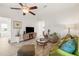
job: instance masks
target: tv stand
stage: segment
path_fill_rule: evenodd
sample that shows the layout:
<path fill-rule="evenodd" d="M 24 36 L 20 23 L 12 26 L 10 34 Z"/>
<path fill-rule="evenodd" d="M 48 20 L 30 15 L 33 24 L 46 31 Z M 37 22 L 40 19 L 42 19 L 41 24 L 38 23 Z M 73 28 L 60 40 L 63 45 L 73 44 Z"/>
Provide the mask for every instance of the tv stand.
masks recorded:
<path fill-rule="evenodd" d="M 36 37 L 36 33 L 34 32 L 29 32 L 31 33 L 27 33 L 23 34 L 23 39 L 24 41 L 28 40 L 33 39 Z"/>

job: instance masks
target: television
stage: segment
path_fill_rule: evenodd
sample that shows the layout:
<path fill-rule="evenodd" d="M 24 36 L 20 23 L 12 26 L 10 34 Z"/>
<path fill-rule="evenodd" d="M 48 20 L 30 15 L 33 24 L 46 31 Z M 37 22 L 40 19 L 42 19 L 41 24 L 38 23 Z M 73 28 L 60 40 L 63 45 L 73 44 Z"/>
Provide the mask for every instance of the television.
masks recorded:
<path fill-rule="evenodd" d="M 34 27 L 26 27 L 26 33 L 34 32 Z"/>

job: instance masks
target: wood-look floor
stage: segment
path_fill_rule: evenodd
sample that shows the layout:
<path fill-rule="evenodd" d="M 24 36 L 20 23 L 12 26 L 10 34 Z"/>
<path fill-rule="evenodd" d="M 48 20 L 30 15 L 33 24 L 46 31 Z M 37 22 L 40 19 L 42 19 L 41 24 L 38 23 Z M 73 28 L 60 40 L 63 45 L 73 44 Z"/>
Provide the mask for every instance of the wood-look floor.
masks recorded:
<path fill-rule="evenodd" d="M 53 43 L 47 43 L 47 44 L 44 49 L 42 46 L 37 45 L 36 40 L 37 39 L 33 39 L 19 43 L 9 44 L 7 40 L 8 39 L 0 39 L 0 56 L 17 56 L 17 52 L 20 47 L 24 45 L 30 44 L 34 44 L 35 46 L 35 52 L 36 56 L 48 56 L 49 54 L 50 49 L 53 47 L 52 44 Z"/>

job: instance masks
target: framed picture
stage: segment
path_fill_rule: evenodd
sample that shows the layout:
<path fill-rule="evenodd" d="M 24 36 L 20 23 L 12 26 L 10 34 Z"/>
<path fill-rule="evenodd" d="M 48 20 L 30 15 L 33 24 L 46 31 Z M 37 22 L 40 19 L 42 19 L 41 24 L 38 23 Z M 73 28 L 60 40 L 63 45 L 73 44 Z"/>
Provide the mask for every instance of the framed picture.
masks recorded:
<path fill-rule="evenodd" d="M 21 29 L 22 27 L 22 22 L 20 21 L 13 21 L 13 28 L 17 29 Z"/>

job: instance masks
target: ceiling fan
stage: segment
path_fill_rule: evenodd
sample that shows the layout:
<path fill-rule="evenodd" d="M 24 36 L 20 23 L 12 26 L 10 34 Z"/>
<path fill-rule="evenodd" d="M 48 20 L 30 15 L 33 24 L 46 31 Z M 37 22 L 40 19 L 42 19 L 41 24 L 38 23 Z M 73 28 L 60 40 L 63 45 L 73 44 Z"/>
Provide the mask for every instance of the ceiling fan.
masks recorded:
<path fill-rule="evenodd" d="M 39 7 L 35 6 L 30 7 L 26 5 L 25 7 L 22 3 L 20 3 L 18 4 L 22 7 L 21 8 L 17 8 L 11 7 L 11 9 L 20 10 L 24 11 L 23 12 L 23 15 L 26 15 L 26 13 L 29 13 L 33 15 L 37 15 L 30 10 L 38 9 L 37 8 Z"/>

